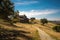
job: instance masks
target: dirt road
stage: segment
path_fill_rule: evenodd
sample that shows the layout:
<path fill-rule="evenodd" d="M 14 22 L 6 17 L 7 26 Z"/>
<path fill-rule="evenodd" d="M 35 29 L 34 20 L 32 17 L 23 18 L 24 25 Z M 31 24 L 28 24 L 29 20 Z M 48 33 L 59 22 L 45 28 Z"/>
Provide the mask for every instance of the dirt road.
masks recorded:
<path fill-rule="evenodd" d="M 34 27 L 37 29 L 40 36 L 40 39 L 43 40 L 57 40 L 53 38 L 45 32 L 37 27 Z"/>

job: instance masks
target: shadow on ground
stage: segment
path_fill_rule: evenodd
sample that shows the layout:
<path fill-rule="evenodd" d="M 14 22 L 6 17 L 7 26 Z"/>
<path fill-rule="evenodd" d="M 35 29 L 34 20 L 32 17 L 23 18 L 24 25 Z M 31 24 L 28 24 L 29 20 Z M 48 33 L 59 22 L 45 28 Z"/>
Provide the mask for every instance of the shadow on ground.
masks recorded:
<path fill-rule="evenodd" d="M 16 37 L 21 37 L 27 39 L 27 40 L 31 40 L 33 38 L 31 37 L 30 37 L 24 34 L 24 33 L 28 34 L 30 32 L 26 32 L 22 30 L 17 31 L 19 30 L 11 30 L 5 29 L 0 27 L 0 40 L 21 40 Z"/>

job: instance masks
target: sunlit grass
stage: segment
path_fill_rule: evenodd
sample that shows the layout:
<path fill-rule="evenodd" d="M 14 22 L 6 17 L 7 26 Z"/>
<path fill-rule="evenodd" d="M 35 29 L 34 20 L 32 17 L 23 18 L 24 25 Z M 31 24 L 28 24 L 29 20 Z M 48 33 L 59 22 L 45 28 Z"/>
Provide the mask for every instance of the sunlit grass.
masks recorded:
<path fill-rule="evenodd" d="M 33 35 L 34 35 L 32 40 L 40 40 L 40 36 L 39 35 L 38 30 L 36 30 Z"/>

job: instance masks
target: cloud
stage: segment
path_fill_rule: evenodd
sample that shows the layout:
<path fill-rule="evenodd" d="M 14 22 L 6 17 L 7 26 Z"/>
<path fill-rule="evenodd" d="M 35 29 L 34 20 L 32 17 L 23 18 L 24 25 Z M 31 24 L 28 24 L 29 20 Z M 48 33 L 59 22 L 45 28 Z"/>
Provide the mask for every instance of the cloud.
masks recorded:
<path fill-rule="evenodd" d="M 16 6 L 17 4 L 20 5 L 26 5 L 31 4 L 38 3 L 38 1 L 24 1 L 22 2 L 15 2 Z"/>
<path fill-rule="evenodd" d="M 50 9 L 52 10 L 36 10 L 24 11 L 20 11 L 19 15 L 23 15 L 24 14 L 28 17 L 34 17 L 40 15 L 44 15 L 51 14 L 59 12 L 59 10 L 54 10 Z"/>

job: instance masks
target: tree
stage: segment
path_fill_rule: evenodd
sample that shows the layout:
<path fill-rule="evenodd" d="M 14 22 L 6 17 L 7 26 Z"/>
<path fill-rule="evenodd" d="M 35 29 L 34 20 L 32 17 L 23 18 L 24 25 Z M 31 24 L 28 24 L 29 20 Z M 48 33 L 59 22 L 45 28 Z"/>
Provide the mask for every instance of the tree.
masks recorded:
<path fill-rule="evenodd" d="M 26 15 L 21 15 L 19 16 L 20 18 L 20 22 L 23 23 L 29 23 L 29 20 Z"/>
<path fill-rule="evenodd" d="M 7 17 L 14 14 L 14 7 L 13 3 L 9 0 L 0 0 L 0 18 L 7 20 L 10 19 Z"/>
<path fill-rule="evenodd" d="M 43 25 L 48 23 L 48 21 L 45 17 L 44 19 L 41 19 L 41 22 Z"/>
<path fill-rule="evenodd" d="M 19 20 L 20 16 L 19 18 L 19 11 L 18 10 L 14 12 L 14 16 L 13 23 L 19 22 L 20 18 Z"/>
<path fill-rule="evenodd" d="M 31 21 L 32 22 L 36 19 L 33 17 L 30 19 Z"/>

